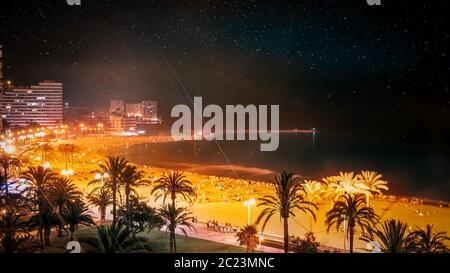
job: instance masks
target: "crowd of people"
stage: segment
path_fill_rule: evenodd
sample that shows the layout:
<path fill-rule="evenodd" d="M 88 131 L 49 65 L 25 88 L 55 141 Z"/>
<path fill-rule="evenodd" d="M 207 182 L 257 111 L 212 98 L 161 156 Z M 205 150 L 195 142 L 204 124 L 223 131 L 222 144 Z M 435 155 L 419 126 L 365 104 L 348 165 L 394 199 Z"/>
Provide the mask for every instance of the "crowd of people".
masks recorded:
<path fill-rule="evenodd" d="M 215 220 L 211 220 L 206 223 L 208 229 L 224 233 L 236 233 L 239 231 L 239 227 L 236 227 L 234 226 L 230 223 L 226 223 L 223 225 L 219 224 L 219 222 Z"/>

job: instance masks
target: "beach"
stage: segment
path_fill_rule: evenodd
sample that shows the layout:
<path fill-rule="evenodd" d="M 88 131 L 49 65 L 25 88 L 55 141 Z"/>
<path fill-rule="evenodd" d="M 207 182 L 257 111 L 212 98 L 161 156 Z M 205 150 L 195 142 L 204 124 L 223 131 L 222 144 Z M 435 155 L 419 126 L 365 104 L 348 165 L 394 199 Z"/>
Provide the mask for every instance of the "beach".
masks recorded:
<path fill-rule="evenodd" d="M 147 178 L 154 181 L 167 172 L 177 170 L 177 166 L 181 166 L 183 173 L 192 183 L 198 194 L 198 198 L 194 204 L 184 204 L 190 208 L 199 221 L 204 222 L 215 220 L 221 223 L 229 223 L 239 227 L 247 224 L 247 210 L 243 202 L 251 198 L 257 199 L 265 195 L 274 193 L 269 179 L 264 181 L 245 178 L 237 179 L 232 177 L 228 170 L 214 167 L 209 170 L 207 166 L 191 168 L 191 171 L 186 171 L 186 166 L 173 164 L 171 168 L 164 168 L 143 164 L 138 164 L 139 168 L 145 172 Z M 168 137 L 151 137 L 147 136 L 137 137 L 97 136 L 95 137 L 81 137 L 70 140 L 82 149 L 75 157 L 74 167 L 75 175 L 71 177 L 82 191 L 87 192 L 92 188 L 87 185 L 89 181 L 93 180 L 97 166 L 109 155 L 124 155 L 132 145 L 149 145 L 153 143 L 167 143 L 172 140 Z M 438 230 L 450 233 L 450 208 L 433 205 L 420 204 L 420 199 L 385 197 L 379 200 L 373 199 L 374 208 L 383 220 L 393 218 L 406 222 L 411 230 L 417 227 L 423 227 L 430 222 Z M 290 219 L 290 235 L 302 236 L 309 231 L 314 232 L 318 241 L 324 245 L 343 249 L 344 240 L 343 231 L 330 230 L 328 233 L 324 222 L 326 213 L 331 207 L 330 201 L 325 200 L 318 203 L 317 222 L 313 221 L 311 217 L 300 214 Z M 282 228 L 278 217 L 274 217 L 268 223 L 264 232 L 275 236 L 282 235 Z M 158 207 L 162 201 L 156 202 L 150 195 L 151 187 L 144 187 L 139 189 L 140 197 L 154 206 Z M 261 209 L 253 205 L 250 217 L 252 222 L 256 220 Z M 355 239 L 355 247 L 361 250 L 365 248 L 366 243 Z M 57 159 L 54 168 L 62 168 L 63 162 Z M 200 173 L 200 171 L 210 173 L 219 170 L 218 175 L 211 175 Z M 264 175 L 269 178 L 273 175 L 266 169 Z M 123 153 L 111 154 L 111 150 L 121 151 Z M 220 176 L 220 172 L 228 172 L 228 176 Z M 245 169 L 241 166 L 237 166 L 236 170 Z M 259 168 L 252 172 L 262 172 Z"/>

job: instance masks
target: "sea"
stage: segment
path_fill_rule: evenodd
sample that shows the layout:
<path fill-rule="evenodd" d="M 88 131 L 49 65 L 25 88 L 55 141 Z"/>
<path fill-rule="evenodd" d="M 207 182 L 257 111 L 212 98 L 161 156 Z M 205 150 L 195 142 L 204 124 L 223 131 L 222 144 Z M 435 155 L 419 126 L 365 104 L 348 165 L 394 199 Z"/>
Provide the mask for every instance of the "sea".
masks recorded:
<path fill-rule="evenodd" d="M 150 143 L 117 147 L 111 150 L 111 154 L 124 156 L 133 163 L 165 168 L 189 171 L 196 173 L 248 179 L 269 181 L 273 180 L 274 174 L 283 171 L 295 173 L 308 180 L 320 180 L 327 176 L 336 175 L 340 172 L 351 172 L 358 173 L 364 170 L 375 171 L 383 175 L 383 179 L 389 182 L 390 194 L 436 200 L 450 201 L 450 159 L 446 153 L 434 150 L 417 149 L 397 139 L 381 139 L 377 137 L 369 137 L 363 138 L 345 134 L 309 133 L 288 132 L 280 134 L 280 144 L 278 150 L 271 152 L 260 152 L 260 141 L 185 141 L 161 143 Z"/>

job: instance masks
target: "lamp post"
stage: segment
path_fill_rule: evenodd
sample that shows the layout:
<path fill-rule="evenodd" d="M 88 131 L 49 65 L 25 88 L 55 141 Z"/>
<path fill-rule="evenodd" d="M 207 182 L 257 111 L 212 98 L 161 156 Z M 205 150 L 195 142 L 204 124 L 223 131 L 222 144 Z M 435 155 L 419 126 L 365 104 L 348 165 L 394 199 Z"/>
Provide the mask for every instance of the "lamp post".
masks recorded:
<path fill-rule="evenodd" d="M 104 179 L 109 177 L 110 176 L 106 173 L 102 174 L 101 173 L 97 173 L 95 176 L 95 180 L 101 180 L 102 184 L 104 181 Z"/>
<path fill-rule="evenodd" d="M 70 175 L 74 175 L 74 170 L 70 169 L 68 170 L 63 170 L 62 169 L 61 174 L 66 176 L 67 180 L 68 179 Z"/>
<path fill-rule="evenodd" d="M 16 147 L 12 145 L 8 144 L 4 149 L 4 151 L 8 154 L 14 154 L 16 151 Z"/>
<path fill-rule="evenodd" d="M 248 212 L 248 225 L 250 225 L 251 219 L 250 221 L 251 207 L 252 205 L 256 204 L 256 202 L 254 198 L 252 198 L 249 200 L 244 202 L 244 205 L 247 206 Z"/>

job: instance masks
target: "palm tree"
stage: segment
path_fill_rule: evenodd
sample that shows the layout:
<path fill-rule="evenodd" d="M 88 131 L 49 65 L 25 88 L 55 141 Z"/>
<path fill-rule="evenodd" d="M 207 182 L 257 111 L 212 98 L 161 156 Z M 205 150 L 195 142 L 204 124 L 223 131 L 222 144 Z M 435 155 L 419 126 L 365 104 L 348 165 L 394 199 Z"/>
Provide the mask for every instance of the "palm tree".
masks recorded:
<path fill-rule="evenodd" d="M 367 242 L 377 240 L 381 247 L 381 251 L 385 253 L 399 253 L 412 252 L 414 248 L 414 238 L 413 234 L 407 233 L 408 225 L 400 221 L 392 219 L 384 221 L 381 225 L 381 228 L 374 228 L 372 227 L 368 229 L 369 233 L 360 239 Z"/>
<path fill-rule="evenodd" d="M 101 226 L 97 228 L 97 233 L 95 236 L 85 237 L 79 237 L 78 240 L 82 243 L 86 244 L 89 248 L 89 251 L 97 253 L 126 253 L 140 251 L 151 251 L 150 243 L 146 238 L 140 237 L 135 236 L 129 228 L 118 224 L 114 224 L 109 227 Z"/>
<path fill-rule="evenodd" d="M 58 177 L 52 184 L 50 188 L 50 195 L 53 202 L 58 209 L 58 213 L 62 214 L 63 209 L 65 205 L 76 200 L 80 198 L 82 194 L 71 180 L 66 178 Z"/>
<path fill-rule="evenodd" d="M 41 248 L 44 248 L 46 246 L 50 246 L 51 242 L 50 243 L 51 232 L 52 228 L 60 228 L 62 220 L 62 217 L 56 214 L 54 209 L 48 202 L 44 202 L 42 208 L 39 213 L 31 216 L 28 222 L 29 229 L 38 229 L 38 234 L 41 240 Z"/>
<path fill-rule="evenodd" d="M 382 175 L 372 171 L 362 171 L 357 177 L 358 180 L 363 183 L 367 187 L 368 191 L 366 194 L 367 199 L 366 201 L 369 206 L 370 206 L 370 195 L 373 194 L 382 194 L 382 191 L 386 191 L 390 188 L 387 186 L 388 182 L 383 180 L 382 179 Z"/>
<path fill-rule="evenodd" d="M 49 190 L 51 182 L 57 180 L 57 174 L 49 169 L 45 169 L 42 165 L 37 167 L 28 167 L 28 170 L 23 173 L 22 177 L 27 180 L 30 184 L 28 190 L 34 203 L 36 204 L 38 212 L 36 220 L 38 224 L 38 234 L 40 239 L 41 247 L 44 248 L 45 244 L 49 242 L 49 238 L 46 237 L 45 243 L 44 240 L 44 227 L 46 227 L 45 233 L 49 235 L 48 225 L 50 227 L 50 215 L 49 210 L 51 210 L 50 199 L 48 195 Z"/>
<path fill-rule="evenodd" d="M 322 196 L 324 192 L 323 184 L 317 181 L 313 181 L 305 180 L 303 184 L 305 200 L 316 204 L 322 200 Z"/>
<path fill-rule="evenodd" d="M 328 232 L 334 225 L 338 231 L 343 223 L 347 223 L 348 228 L 345 231 L 345 236 L 349 238 L 350 246 L 350 253 L 353 252 L 354 235 L 356 227 L 359 226 L 363 231 L 372 225 L 374 225 L 379 219 L 378 215 L 375 214 L 374 210 L 366 205 L 365 201 L 364 194 L 359 193 L 355 195 L 347 194 L 340 198 L 344 200 L 339 200 L 335 203 L 333 208 L 326 214 L 326 223 L 328 227 L 327 230 Z"/>
<path fill-rule="evenodd" d="M 340 178 L 339 176 L 329 176 L 325 178 L 323 178 L 321 182 L 325 184 L 324 193 L 324 197 L 327 199 L 331 199 L 331 208 L 333 207 L 338 195 L 341 195 L 342 192 L 340 190 L 341 188 L 339 184 Z"/>
<path fill-rule="evenodd" d="M 112 210 L 113 218 L 113 224 L 117 223 L 117 196 L 122 178 L 128 162 L 125 158 L 115 157 L 108 157 L 104 164 L 99 164 L 100 173 L 105 173 L 108 175 L 107 179 L 99 180 L 93 180 L 90 184 L 99 182 L 103 181 L 104 185 L 101 185 L 110 189 L 112 194 L 112 200 L 113 212 Z"/>
<path fill-rule="evenodd" d="M 0 170 L 1 168 L 0 186 L 2 183 L 5 187 L 5 194 L 7 199 L 9 197 L 9 193 L 8 180 L 11 178 L 13 174 L 21 172 L 20 171 L 21 164 L 19 159 L 13 155 L 10 154 L 3 151 L 1 151 L 0 154 Z"/>
<path fill-rule="evenodd" d="M 352 195 L 360 193 L 364 193 L 365 195 L 369 194 L 369 188 L 365 184 L 361 182 L 357 176 L 355 176 L 353 172 L 341 172 L 338 176 L 329 177 L 323 180 L 328 184 L 328 196 L 332 198 L 333 204 L 341 197 L 347 194 L 351 194 Z"/>
<path fill-rule="evenodd" d="M 131 194 L 138 196 L 136 189 L 138 187 L 149 185 L 150 185 L 151 181 L 143 179 L 144 177 L 144 172 L 140 171 L 137 170 L 137 166 L 127 165 L 124 170 L 122 178 L 121 185 L 124 189 L 125 197 L 125 207 L 127 211 L 130 211 L 130 201 Z"/>
<path fill-rule="evenodd" d="M 164 174 L 159 180 L 157 180 L 155 185 L 151 193 L 153 194 L 158 191 L 164 193 L 158 193 L 156 196 L 155 201 L 162 197 L 163 197 L 163 204 L 165 204 L 165 200 L 169 194 L 172 202 L 172 207 L 175 207 L 176 203 L 176 198 L 179 194 L 185 200 L 191 202 L 197 196 L 191 182 L 187 180 L 185 176 L 180 172 L 169 172 L 168 174 Z"/>
<path fill-rule="evenodd" d="M 53 146 L 51 144 L 47 143 L 46 143 L 44 144 L 43 144 L 38 147 L 38 151 L 42 153 L 42 163 L 43 165 L 47 163 L 47 155 L 54 150 Z"/>
<path fill-rule="evenodd" d="M 425 229 L 418 228 L 418 230 L 411 233 L 410 235 L 413 239 L 413 243 L 415 251 L 422 253 L 448 253 L 450 250 L 446 243 L 450 240 L 449 236 L 446 236 L 446 232 L 433 232 L 433 225 L 428 224 Z"/>
<path fill-rule="evenodd" d="M 256 226 L 252 225 L 246 225 L 244 228 L 239 231 L 236 235 L 241 246 L 242 245 L 246 245 L 247 253 L 253 253 L 257 245 L 257 239 L 258 241 L 257 235 L 258 231 Z"/>
<path fill-rule="evenodd" d="M 303 184 L 304 191 L 303 193 L 305 201 L 307 201 L 313 203 L 317 205 L 322 199 L 323 194 L 324 192 L 324 188 L 322 183 L 317 181 L 313 181 L 305 180 Z M 312 233 L 312 225 L 313 217 L 310 217 L 310 230 Z"/>
<path fill-rule="evenodd" d="M 339 176 L 330 176 L 323 178 L 322 181 L 325 185 L 329 186 L 334 183 L 334 184 L 338 184 L 341 179 Z"/>
<path fill-rule="evenodd" d="M 90 211 L 86 204 L 82 200 L 78 199 L 68 203 L 63 212 L 63 217 L 68 226 L 69 232 L 69 240 L 72 241 L 73 239 L 73 235 L 80 224 L 81 225 L 88 226 L 95 225 L 95 223 L 90 215 Z"/>
<path fill-rule="evenodd" d="M 24 239 L 29 239 L 29 235 L 27 227 L 27 223 L 23 219 L 14 209 L 10 209 L 0 214 L 0 243 L 5 253 L 13 253 L 18 252 L 20 248 L 24 246 L 27 241 Z"/>
<path fill-rule="evenodd" d="M 111 190 L 107 187 L 99 187 L 101 188 L 94 189 L 88 196 L 89 203 L 94 206 L 98 207 L 98 209 L 100 213 L 100 219 L 102 222 L 105 221 L 106 215 L 106 211 L 108 206 L 112 205 L 113 201 L 112 200 L 112 195 Z"/>
<path fill-rule="evenodd" d="M 68 165 L 69 157 L 71 157 L 71 164 L 73 169 L 74 159 L 74 154 L 80 150 L 79 147 L 74 144 L 69 143 L 67 144 L 62 144 L 58 146 L 58 151 L 64 155 L 65 159 L 65 167 L 66 171 L 68 169 Z"/>
<path fill-rule="evenodd" d="M 124 209 L 122 208 L 118 210 L 118 223 L 124 224 L 131 229 L 133 233 L 137 233 L 146 231 L 149 232 L 155 229 L 160 229 L 164 226 L 165 222 L 159 214 L 157 210 L 151 207 L 144 202 L 140 202 L 136 196 L 132 196 L 130 200 L 129 209 Z"/>
<path fill-rule="evenodd" d="M 62 144 L 58 146 L 57 151 L 64 155 L 65 161 L 65 168 L 67 171 L 68 167 L 69 155 L 72 149 L 71 144 Z"/>
<path fill-rule="evenodd" d="M 187 236 L 187 232 L 184 226 L 191 230 L 196 230 L 192 223 L 193 219 L 192 214 L 185 208 L 177 208 L 170 204 L 166 205 L 162 206 L 159 212 L 162 217 L 166 223 L 167 229 L 170 233 L 170 253 L 176 253 L 177 251 L 176 237 L 175 232 L 178 227 L 181 230 L 185 236 Z"/>
<path fill-rule="evenodd" d="M 289 249 L 289 241 L 288 220 L 290 216 L 295 216 L 295 210 L 305 213 L 309 213 L 316 221 L 316 217 L 313 209 L 317 209 L 317 206 L 313 203 L 309 202 L 304 199 L 304 190 L 303 183 L 300 183 L 299 179 L 291 173 L 282 172 L 281 174 L 275 176 L 275 196 L 267 195 L 259 199 L 261 202 L 257 207 L 265 207 L 261 212 L 256 222 L 258 225 L 264 218 L 262 230 L 264 230 L 267 223 L 274 214 L 279 214 L 283 220 L 284 236 L 284 248 L 286 254 Z"/>
<path fill-rule="evenodd" d="M 77 200 L 82 196 L 81 192 L 77 189 L 75 185 L 70 179 L 66 178 L 59 178 L 54 182 L 53 182 L 50 188 L 50 195 L 52 202 L 56 208 L 60 218 L 62 217 L 64 208 L 69 204 Z M 64 224 L 62 220 L 58 229 L 58 236 L 62 238 L 62 232 Z"/>
<path fill-rule="evenodd" d="M 39 243 L 32 235 L 28 234 L 22 234 L 20 235 L 16 235 L 12 237 L 9 238 L 8 241 L 2 241 L 3 246 L 4 248 L 7 243 L 7 248 L 8 246 L 9 250 L 4 250 L 5 253 L 32 253 L 36 251 L 36 250 L 40 248 L 40 244 Z"/>

